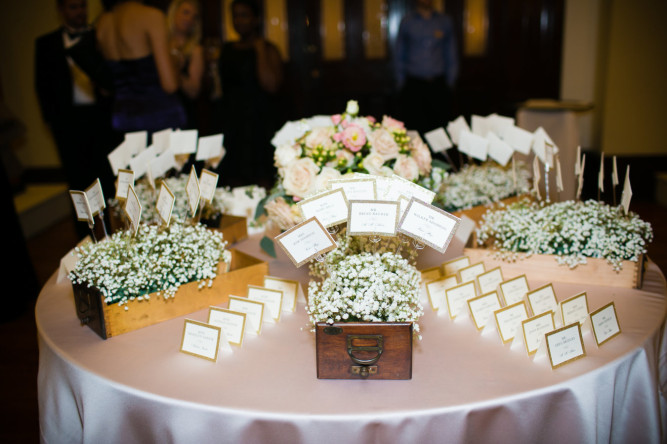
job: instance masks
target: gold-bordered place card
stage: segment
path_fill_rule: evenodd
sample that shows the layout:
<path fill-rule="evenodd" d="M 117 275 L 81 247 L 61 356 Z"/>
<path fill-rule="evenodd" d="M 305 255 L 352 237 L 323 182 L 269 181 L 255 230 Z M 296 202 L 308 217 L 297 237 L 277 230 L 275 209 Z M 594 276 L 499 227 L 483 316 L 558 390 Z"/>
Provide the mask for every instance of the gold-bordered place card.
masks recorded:
<path fill-rule="evenodd" d="M 502 272 L 500 267 L 496 267 L 486 272 L 480 274 L 476 276 L 478 287 L 481 294 L 485 294 L 490 292 L 496 290 L 499 284 L 503 281 L 503 277 Z"/>
<path fill-rule="evenodd" d="M 533 314 L 536 315 L 551 311 L 556 312 L 558 308 L 558 304 L 554 290 L 553 285 L 550 283 L 529 292 L 526 295 Z"/>
<path fill-rule="evenodd" d="M 446 300 L 450 318 L 455 319 L 460 314 L 465 312 L 466 302 L 471 299 L 477 296 L 474 282 L 470 281 L 445 290 L 445 300 Z"/>
<path fill-rule="evenodd" d="M 190 207 L 191 216 L 194 217 L 196 213 L 198 207 L 201 194 L 199 185 L 198 180 L 194 166 L 192 166 L 189 175 L 185 188 L 189 207 Z"/>
<path fill-rule="evenodd" d="M 129 189 L 128 197 L 123 208 L 125 213 L 130 221 L 133 235 L 136 235 L 141 218 L 142 208 L 141 204 L 139 200 L 133 187 L 131 186 Z"/>
<path fill-rule="evenodd" d="M 420 271 L 421 275 L 422 282 L 426 282 L 441 278 L 442 276 L 441 270 L 439 266 L 435 266 L 437 267 L 431 267 Z"/>
<path fill-rule="evenodd" d="M 264 287 L 270 289 L 279 290 L 283 292 L 283 301 L 282 310 L 294 312 L 296 309 L 296 304 L 299 288 L 299 282 L 295 280 L 291 280 L 270 276 L 264 276 Z"/>
<path fill-rule="evenodd" d="M 317 218 L 313 217 L 274 237 L 275 239 L 297 268 L 315 258 L 336 248 L 336 244 L 334 240 Z"/>
<path fill-rule="evenodd" d="M 545 334 L 545 336 L 548 353 L 552 369 L 556 368 L 580 358 L 586 355 L 580 324 L 577 322 Z"/>
<path fill-rule="evenodd" d="M 73 190 L 69 190 L 70 195 L 75 211 L 78 221 L 87 222 L 92 225 L 94 224 L 94 220 L 92 212 L 85 192 L 81 191 Z"/>
<path fill-rule="evenodd" d="M 613 338 L 621 333 L 621 330 L 614 304 L 615 303 L 612 302 L 596 310 L 590 314 L 590 318 L 592 327 L 597 345 L 599 346 Z"/>
<path fill-rule="evenodd" d="M 211 203 L 215 195 L 217 185 L 219 177 L 218 174 L 212 172 L 206 169 L 202 169 L 199 180 L 199 185 L 201 200 L 206 202 Z"/>
<path fill-rule="evenodd" d="M 172 214 L 175 201 L 175 197 L 171 190 L 168 187 L 166 181 L 161 181 L 160 188 L 157 199 L 156 204 L 156 211 L 162 222 L 163 226 L 169 226 L 170 220 Z"/>
<path fill-rule="evenodd" d="M 494 311 L 495 320 L 502 342 L 507 343 L 513 339 L 521 325 L 522 321 L 528 318 L 528 312 L 524 300 Z"/>
<path fill-rule="evenodd" d="M 554 311 L 547 311 L 522 321 L 522 328 L 525 346 L 528 354 L 532 355 L 536 353 L 546 333 L 553 331 L 555 328 L 554 315 Z"/>
<path fill-rule="evenodd" d="M 98 177 L 85 191 L 90 207 L 93 216 L 96 216 L 102 212 L 106 207 L 106 205 L 103 192 L 99 178 Z"/>
<path fill-rule="evenodd" d="M 210 325 L 189 319 L 185 319 L 180 351 L 187 354 L 209 360 L 215 362 L 217 359 L 221 335 L 221 327 Z"/>
<path fill-rule="evenodd" d="M 297 203 L 299 209 L 301 210 L 304 220 L 313 217 L 317 217 L 324 227 L 326 228 L 346 222 L 349 209 L 348 206 L 348 201 L 342 188 L 338 188 L 318 194 L 312 197 L 303 200 Z"/>
<path fill-rule="evenodd" d="M 123 200 L 127 199 L 129 188 L 134 186 L 135 175 L 134 171 L 125 169 L 119 169 L 117 177 L 116 190 L 115 198 L 118 200 Z"/>
<path fill-rule="evenodd" d="M 445 211 L 427 203 L 412 197 L 405 212 L 402 217 L 398 227 L 398 231 L 419 241 L 444 254 L 455 233 L 460 221 L 457 217 Z"/>
<path fill-rule="evenodd" d="M 492 291 L 477 297 L 472 298 L 467 301 L 472 318 L 478 330 L 482 330 L 491 318 L 494 312 L 498 310 L 502 307 L 497 291 Z"/>
<path fill-rule="evenodd" d="M 209 309 L 208 324 L 217 326 L 224 330 L 226 338 L 230 344 L 237 346 L 242 346 L 246 325 L 246 313 L 234 311 L 218 307 L 211 306 Z"/>
<path fill-rule="evenodd" d="M 586 291 L 565 300 L 561 302 L 560 306 L 563 325 L 568 325 L 574 323 L 574 322 L 581 323 L 588 317 L 588 304 Z"/>
<path fill-rule="evenodd" d="M 447 261 L 441 264 L 442 272 L 443 275 L 448 276 L 456 273 L 462 268 L 464 268 L 470 265 L 470 260 L 468 256 L 463 256 Z"/>
<path fill-rule="evenodd" d="M 427 293 L 432 309 L 437 311 L 444 304 L 446 292 L 447 289 L 452 288 L 458 284 L 456 276 L 452 275 L 453 276 L 442 277 L 429 281 L 425 284 Z"/>
<path fill-rule="evenodd" d="M 372 201 L 377 199 L 377 193 L 375 179 L 369 176 L 368 178 L 336 179 L 329 181 L 329 187 L 333 190 L 340 189 L 342 188 L 348 202 L 354 200 Z"/>
<path fill-rule="evenodd" d="M 395 174 L 391 176 L 391 181 L 385 193 L 384 200 L 397 201 L 401 195 L 409 199 L 413 198 L 413 197 L 428 204 L 432 203 L 436 193 Z"/>
<path fill-rule="evenodd" d="M 270 317 L 273 321 L 278 322 L 281 316 L 283 300 L 283 292 L 280 290 L 271 289 L 252 285 L 248 285 L 247 294 L 247 299 L 257 301 L 264 303 Z"/>
<path fill-rule="evenodd" d="M 399 216 L 398 211 L 399 209 L 398 202 L 361 200 L 349 200 L 349 209 L 347 223 L 347 227 L 348 235 L 354 236 L 358 235 L 367 236 L 379 236 L 383 237 L 394 236 L 396 233 Z"/>
<path fill-rule="evenodd" d="M 485 272 L 485 267 L 483 262 L 480 262 L 473 264 L 458 270 L 457 273 L 459 280 L 459 282 L 463 283 L 467 282 L 472 281 L 474 282 L 477 276 Z"/>
<path fill-rule="evenodd" d="M 512 305 L 524 299 L 529 289 L 528 283 L 525 275 L 521 275 L 501 283 L 500 286 L 501 293 L 506 305 Z"/>
<path fill-rule="evenodd" d="M 232 311 L 241 312 L 246 314 L 246 321 L 249 322 L 250 327 L 253 332 L 259 335 L 261 332 L 265 308 L 262 302 L 250 300 L 246 298 L 229 295 L 228 309 Z"/>

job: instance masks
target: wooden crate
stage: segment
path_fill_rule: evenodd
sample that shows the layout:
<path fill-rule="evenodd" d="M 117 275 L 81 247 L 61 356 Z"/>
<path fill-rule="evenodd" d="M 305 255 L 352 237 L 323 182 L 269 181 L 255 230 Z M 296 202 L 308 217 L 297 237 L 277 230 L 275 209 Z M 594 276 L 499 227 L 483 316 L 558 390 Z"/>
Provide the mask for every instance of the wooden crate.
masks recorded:
<path fill-rule="evenodd" d="M 509 262 L 495 257 L 496 250 L 473 248 L 466 248 L 463 253 L 470 258 L 471 263 L 483 261 L 487 270 L 500 266 L 505 280 L 524 274 L 530 279 L 554 282 L 561 282 L 629 288 L 640 288 L 642 284 L 643 272 L 645 267 L 643 254 L 638 262 L 628 261 L 623 261 L 621 270 L 617 273 L 605 259 L 587 258 L 587 264 L 582 264 L 572 269 L 565 265 L 558 265 L 554 255 L 547 255 L 535 254 L 528 257 L 523 253 L 518 253 L 517 261 Z"/>
<path fill-rule="evenodd" d="M 86 324 L 104 339 L 131 331 L 203 309 L 211 305 L 218 305 L 226 303 L 230 294 L 242 295 L 246 294 L 248 285 L 263 285 L 263 277 L 268 274 L 268 263 L 234 249 L 229 249 L 232 255 L 230 271 L 223 273 L 219 272 L 211 288 L 198 289 L 198 282 L 192 282 L 181 286 L 174 297 L 166 300 L 151 293 L 151 298 L 127 303 L 128 309 L 117 304 L 107 305 L 98 289 L 90 288 L 83 284 L 73 285 L 74 296 L 77 315 L 82 324 Z M 223 262 L 220 267 L 226 267 Z"/>
<path fill-rule="evenodd" d="M 317 378 L 322 379 L 412 379 L 412 323 L 373 323 L 351 322 L 330 324 L 322 323 L 316 324 Z"/>

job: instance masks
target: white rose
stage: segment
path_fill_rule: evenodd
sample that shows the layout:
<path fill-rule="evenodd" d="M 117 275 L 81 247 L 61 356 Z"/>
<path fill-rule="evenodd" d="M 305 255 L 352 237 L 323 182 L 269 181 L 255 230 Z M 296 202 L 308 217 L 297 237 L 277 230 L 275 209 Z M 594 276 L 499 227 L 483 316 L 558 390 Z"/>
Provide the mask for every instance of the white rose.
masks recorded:
<path fill-rule="evenodd" d="M 320 192 L 328 189 L 328 185 L 330 180 L 337 179 L 341 177 L 341 172 L 333 168 L 325 166 L 322 169 L 315 179 L 314 193 Z"/>
<path fill-rule="evenodd" d="M 350 100 L 347 102 L 346 113 L 351 116 L 356 116 L 359 112 L 359 106 L 357 101 L 355 100 Z"/>
<path fill-rule="evenodd" d="M 285 167 L 283 171 L 283 186 L 287 194 L 296 197 L 303 198 L 312 192 L 314 185 L 314 180 L 319 171 L 318 167 L 311 158 L 301 158 L 292 162 Z"/>
<path fill-rule="evenodd" d="M 394 173 L 408 180 L 413 181 L 417 179 L 419 175 L 419 169 L 417 164 L 414 159 L 405 155 L 399 155 L 394 165 Z"/>
<path fill-rule="evenodd" d="M 299 157 L 301 153 L 301 149 L 299 145 L 284 144 L 277 147 L 274 153 L 274 157 L 275 165 L 279 168 L 285 167 L 291 162 Z"/>
<path fill-rule="evenodd" d="M 371 152 L 370 154 L 366 156 L 363 160 L 363 166 L 370 174 L 377 175 L 384 175 L 382 169 L 383 164 L 385 163 L 385 159 L 379 154 L 375 152 Z"/>
<path fill-rule="evenodd" d="M 306 137 L 305 142 L 306 146 L 310 148 L 315 148 L 321 145 L 325 149 L 330 149 L 333 144 L 332 137 L 334 133 L 334 127 L 321 127 L 313 129 Z"/>
<path fill-rule="evenodd" d="M 369 138 L 373 151 L 381 155 L 385 161 L 393 159 L 397 157 L 399 153 L 399 147 L 395 140 L 393 135 L 388 131 L 384 129 L 379 129 L 370 133 Z"/>

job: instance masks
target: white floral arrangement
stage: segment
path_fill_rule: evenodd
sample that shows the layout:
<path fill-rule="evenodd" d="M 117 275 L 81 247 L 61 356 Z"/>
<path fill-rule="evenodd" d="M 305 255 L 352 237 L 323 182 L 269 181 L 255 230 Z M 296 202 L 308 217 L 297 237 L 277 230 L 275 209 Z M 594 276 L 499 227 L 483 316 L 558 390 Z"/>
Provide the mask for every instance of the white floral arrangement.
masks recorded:
<path fill-rule="evenodd" d="M 495 162 L 489 161 L 480 165 L 472 164 L 465 164 L 460 171 L 453 173 L 434 167 L 431 175 L 421 180 L 421 185 L 436 192 L 436 197 L 432 203 L 450 212 L 468 209 L 480 205 L 485 205 L 496 202 L 514 195 L 527 193 L 530 189 L 530 173 L 526 166 L 523 162 L 516 162 L 515 168 L 516 176 L 516 186 L 514 182 L 514 175 L 511 164 L 505 167 Z"/>
<path fill-rule="evenodd" d="M 478 244 L 490 244 L 492 248 L 499 250 L 505 258 L 514 259 L 518 253 L 555 255 L 559 264 L 567 264 L 571 269 L 586 262 L 586 258 L 604 258 L 617 272 L 621 269 L 623 260 L 637 261 L 640 255 L 646 252 L 646 246 L 653 238 L 651 225 L 639 218 L 637 214 L 629 212 L 626 216 L 621 207 L 613 207 L 598 201 L 567 201 L 550 204 L 534 202 L 525 199 L 486 213 L 477 232 Z"/>
<path fill-rule="evenodd" d="M 420 288 L 421 276 L 410 260 L 395 252 L 400 249 L 400 240 L 396 239 L 379 245 L 360 237 L 348 237 L 343 234 L 339 238 L 337 248 L 327 254 L 322 262 L 312 262 L 311 267 L 311 274 L 315 279 L 310 281 L 308 290 L 309 296 L 308 314 L 313 325 L 319 322 L 333 323 L 340 322 L 412 322 L 415 335 L 420 338 L 418 320 L 423 314 L 423 308 L 420 302 Z"/>
<path fill-rule="evenodd" d="M 397 175 L 414 182 L 431 172 L 431 155 L 428 146 L 419 139 L 410 139 L 403 123 L 385 115 L 380 123 L 372 117 L 360 117 L 357 101 L 350 100 L 343 114 L 316 117 L 302 121 L 303 132 L 296 139 L 277 145 L 274 156 L 279 178 L 267 199 L 265 208 L 270 219 L 276 221 L 281 229 L 285 230 L 300 222 L 300 213 L 294 205 L 297 201 L 327 189 L 329 181 L 350 173 L 365 173 L 383 176 Z"/>
<path fill-rule="evenodd" d="M 135 237 L 126 232 L 117 232 L 104 241 L 86 244 L 75 249 L 78 261 L 74 270 L 70 272 L 69 277 L 73 284 L 81 284 L 99 289 L 106 304 L 126 304 L 130 301 L 148 299 L 151 292 L 166 299 L 174 296 L 181 285 L 195 281 L 199 281 L 199 288 L 210 287 L 217 274 L 220 261 L 230 263 L 231 257 L 221 232 L 206 229 L 203 225 L 185 225 L 178 223 L 171 223 L 166 229 L 160 229 L 154 225 L 141 224 Z"/>

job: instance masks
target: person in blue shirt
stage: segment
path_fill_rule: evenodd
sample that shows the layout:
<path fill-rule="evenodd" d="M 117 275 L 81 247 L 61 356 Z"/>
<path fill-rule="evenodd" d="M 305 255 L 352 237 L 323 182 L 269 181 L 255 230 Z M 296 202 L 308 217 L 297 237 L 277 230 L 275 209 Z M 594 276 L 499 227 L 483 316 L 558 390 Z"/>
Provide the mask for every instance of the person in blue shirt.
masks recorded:
<path fill-rule="evenodd" d="M 401 22 L 397 38 L 395 60 L 395 72 L 399 95 L 399 108 L 397 115 L 404 120 L 407 127 L 423 133 L 445 125 L 450 118 L 453 91 L 458 75 L 458 57 L 457 44 L 451 18 L 434 10 L 433 0 L 415 0 L 415 11 L 405 15 Z"/>

